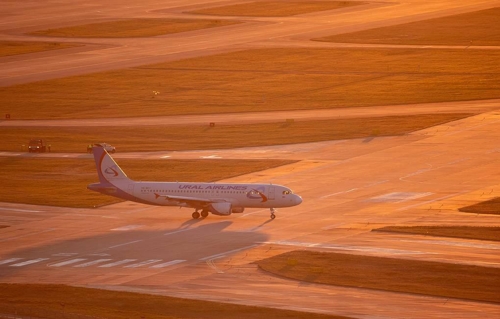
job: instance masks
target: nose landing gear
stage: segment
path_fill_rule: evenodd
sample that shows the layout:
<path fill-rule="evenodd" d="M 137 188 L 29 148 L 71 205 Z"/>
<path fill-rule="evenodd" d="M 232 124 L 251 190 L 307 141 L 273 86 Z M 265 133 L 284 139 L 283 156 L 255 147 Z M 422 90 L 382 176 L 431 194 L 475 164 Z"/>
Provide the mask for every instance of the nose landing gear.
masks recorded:
<path fill-rule="evenodd" d="M 276 217 L 275 212 L 276 214 L 276 210 L 274 208 L 270 208 L 271 215 L 270 216 L 271 219 L 275 219 Z"/>

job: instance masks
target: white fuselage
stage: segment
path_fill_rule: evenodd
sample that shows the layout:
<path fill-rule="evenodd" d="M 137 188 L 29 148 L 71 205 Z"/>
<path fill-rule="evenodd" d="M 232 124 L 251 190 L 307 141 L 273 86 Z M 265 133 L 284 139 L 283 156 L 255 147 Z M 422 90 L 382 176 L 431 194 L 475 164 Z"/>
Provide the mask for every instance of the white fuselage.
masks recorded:
<path fill-rule="evenodd" d="M 208 183 L 165 182 L 130 182 L 125 185 L 117 185 L 124 191 L 143 202 L 155 205 L 166 206 L 197 206 L 195 205 L 179 205 L 179 198 L 190 198 L 217 202 L 220 201 L 230 202 L 233 207 L 255 207 L 270 208 L 287 207 L 294 206 L 300 203 L 298 196 L 292 193 L 290 189 L 284 187 L 279 185 L 267 184 L 230 184 Z"/>

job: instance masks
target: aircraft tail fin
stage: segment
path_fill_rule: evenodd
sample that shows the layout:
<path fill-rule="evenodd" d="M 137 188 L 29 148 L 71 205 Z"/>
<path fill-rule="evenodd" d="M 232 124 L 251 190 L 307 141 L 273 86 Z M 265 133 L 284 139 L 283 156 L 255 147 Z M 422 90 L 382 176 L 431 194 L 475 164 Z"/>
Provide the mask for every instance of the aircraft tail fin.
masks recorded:
<path fill-rule="evenodd" d="M 129 179 L 123 171 L 113 159 L 107 152 L 104 148 L 96 146 L 92 149 L 99 179 L 101 184 L 113 184 L 113 182 L 128 181 Z"/>

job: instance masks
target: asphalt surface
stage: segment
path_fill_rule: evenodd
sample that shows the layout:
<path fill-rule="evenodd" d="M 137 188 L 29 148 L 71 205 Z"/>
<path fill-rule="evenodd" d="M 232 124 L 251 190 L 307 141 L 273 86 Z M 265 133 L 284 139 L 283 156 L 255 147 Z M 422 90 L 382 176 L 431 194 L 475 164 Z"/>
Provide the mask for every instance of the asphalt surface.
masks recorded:
<path fill-rule="evenodd" d="M 500 305 L 496 304 L 372 290 L 311 284 L 279 278 L 258 270 L 255 261 L 291 250 L 305 249 L 500 267 L 500 242 L 379 233 L 370 230 L 389 225 L 445 225 L 500 226 L 499 216 L 458 213 L 458 208 L 500 196 L 500 103 L 491 100 L 425 105 L 422 109 L 449 112 L 473 108 L 478 115 L 402 136 L 360 139 L 281 146 L 225 150 L 116 154 L 117 159 L 128 157 L 159 158 L 264 158 L 297 159 L 298 163 L 225 180 L 229 182 L 271 182 L 289 186 L 305 200 L 300 206 L 279 210 L 275 220 L 270 219 L 268 210 L 252 209 L 227 217 L 210 216 L 206 219 L 191 220 L 191 209 L 155 207 L 128 202 L 92 209 L 80 209 L 0 203 L 0 224 L 11 226 L 0 230 L 0 282 L 59 283 L 184 297 L 342 315 L 360 318 L 493 318 L 500 316 Z M 168 36 L 143 39 L 78 39 L 93 47 L 64 53 L 39 53 L 1 60 L 0 85 L 8 85 L 141 64 L 255 46 L 304 45 L 306 38 L 477 10 L 500 5 L 498 1 L 409 1 L 373 3 L 366 7 L 346 10 L 339 14 L 331 11 L 287 18 L 248 18 L 246 24 Z M 30 30 L 122 17 L 179 17 L 186 10 L 223 2 L 216 1 L 145 1 L 138 3 L 131 1 L 111 1 L 104 4 L 94 1 L 49 2 L 41 6 L 36 2 L 6 2 L 1 14 L 0 40 L 35 39 L 21 34 Z M 259 122 L 281 114 L 219 115 L 220 121 Z M 327 114 L 297 113 L 294 117 L 306 119 L 327 116 L 356 117 L 368 110 L 346 109 Z M 210 116 L 165 118 L 160 120 L 187 123 L 213 121 Z M 72 125 L 71 121 L 61 122 L 37 122 L 42 125 Z M 152 125 L 155 119 L 138 119 L 136 125 Z M 387 108 L 381 107 L 369 112 L 386 115 Z M 90 156 L 66 154 L 48 154 L 43 156 Z M 415 107 L 408 107 L 403 114 L 414 114 Z M 15 153 L 0 153 L 0 156 L 19 156 Z M 1 191 L 8 191 L 6 182 Z"/>

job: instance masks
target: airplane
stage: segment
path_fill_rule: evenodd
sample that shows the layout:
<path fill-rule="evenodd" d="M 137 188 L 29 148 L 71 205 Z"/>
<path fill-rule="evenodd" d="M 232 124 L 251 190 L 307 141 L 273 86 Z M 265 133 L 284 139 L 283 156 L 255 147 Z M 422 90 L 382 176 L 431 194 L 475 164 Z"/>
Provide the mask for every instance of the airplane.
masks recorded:
<path fill-rule="evenodd" d="M 99 183 L 93 183 L 86 186 L 89 190 L 131 201 L 160 206 L 176 206 L 193 208 L 192 218 L 197 219 L 201 217 L 206 218 L 209 213 L 221 216 L 228 216 L 234 213 L 243 213 L 245 208 L 270 208 L 271 220 L 276 217 L 276 208 L 296 206 L 302 203 L 302 198 L 287 187 L 274 184 L 262 184 L 250 183 L 246 184 L 232 183 L 207 183 L 185 182 L 144 182 L 131 180 L 123 171 L 105 149 L 95 145 L 92 149 L 99 179 Z"/>

